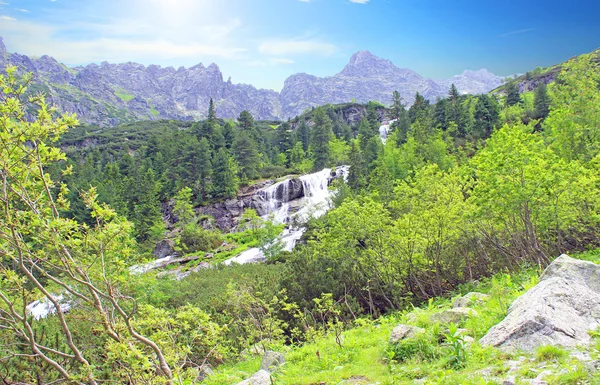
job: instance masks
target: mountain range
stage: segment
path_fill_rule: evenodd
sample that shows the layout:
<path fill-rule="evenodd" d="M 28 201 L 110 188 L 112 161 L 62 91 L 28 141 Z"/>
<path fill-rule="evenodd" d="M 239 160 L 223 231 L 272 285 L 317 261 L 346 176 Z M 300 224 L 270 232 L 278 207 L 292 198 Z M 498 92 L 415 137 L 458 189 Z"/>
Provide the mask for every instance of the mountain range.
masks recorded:
<path fill-rule="evenodd" d="M 230 78 L 226 81 L 216 63 L 205 67 L 202 63 L 189 68 L 178 68 L 132 63 L 112 64 L 105 62 L 69 68 L 46 54 L 38 59 L 15 53 L 8 53 L 0 36 L 0 69 L 9 64 L 34 74 L 34 83 L 29 89 L 45 92 L 49 101 L 60 111 L 76 113 L 81 122 L 106 126 L 111 126 L 131 121 L 165 119 L 195 120 L 204 118 L 211 98 L 215 101 L 217 116 L 224 118 L 236 118 L 242 110 L 248 110 L 258 120 L 279 120 L 297 116 L 309 108 L 330 103 L 345 103 L 353 100 L 363 103 L 373 100 L 386 104 L 390 104 L 393 91 L 397 90 L 409 105 L 413 102 L 415 93 L 419 92 L 431 101 L 446 95 L 451 84 L 455 84 L 461 93 L 486 93 L 502 84 L 502 78 L 486 70 L 466 71 L 449 79 L 434 80 L 423 77 L 414 71 L 397 67 L 390 61 L 376 56 L 367 51 L 360 51 L 354 54 L 341 72 L 333 76 L 322 78 L 302 73 L 290 76 L 285 82 L 281 92 L 256 88 L 250 85 L 233 83 Z"/>

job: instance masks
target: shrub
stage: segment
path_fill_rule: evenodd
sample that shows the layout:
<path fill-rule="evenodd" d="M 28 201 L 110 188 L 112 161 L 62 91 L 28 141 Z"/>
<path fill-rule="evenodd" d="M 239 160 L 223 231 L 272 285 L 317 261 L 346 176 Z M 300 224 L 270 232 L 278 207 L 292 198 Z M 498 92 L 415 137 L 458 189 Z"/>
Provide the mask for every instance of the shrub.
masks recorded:
<path fill-rule="evenodd" d="M 222 242 L 221 235 L 217 232 L 206 230 L 194 223 L 191 223 L 184 226 L 180 235 L 178 247 L 185 253 L 192 253 L 200 251 L 210 251 L 218 247 Z"/>

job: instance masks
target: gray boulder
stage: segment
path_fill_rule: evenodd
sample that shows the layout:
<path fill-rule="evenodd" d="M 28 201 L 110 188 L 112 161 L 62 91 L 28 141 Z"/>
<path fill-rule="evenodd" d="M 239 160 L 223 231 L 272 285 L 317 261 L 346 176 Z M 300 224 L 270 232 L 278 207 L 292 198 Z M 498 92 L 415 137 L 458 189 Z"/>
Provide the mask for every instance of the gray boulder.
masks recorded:
<path fill-rule="evenodd" d="M 274 372 L 282 365 L 286 362 L 285 357 L 282 353 L 271 351 L 266 351 L 263 357 L 261 365 L 261 370 L 265 370 L 269 372 Z"/>
<path fill-rule="evenodd" d="M 397 343 L 402 340 L 415 337 L 416 335 L 424 332 L 424 329 L 414 326 L 407 325 L 403 324 L 400 324 L 394 328 L 391 335 L 389 339 L 389 343 L 392 344 Z"/>
<path fill-rule="evenodd" d="M 430 320 L 435 323 L 446 324 L 455 323 L 455 324 L 467 318 L 477 316 L 477 312 L 475 310 L 468 308 L 457 307 L 439 312 L 434 314 L 430 318 Z"/>
<path fill-rule="evenodd" d="M 238 384 L 235 385 L 271 385 L 271 377 L 269 372 L 265 370 L 258 370 L 260 371 L 256 372 L 253 376 L 248 379 L 238 383 Z"/>
<path fill-rule="evenodd" d="M 476 292 L 471 292 L 462 297 L 458 298 L 453 304 L 453 308 L 463 308 L 470 307 L 474 305 L 478 305 L 484 303 L 490 297 L 487 295 L 482 293 Z"/>
<path fill-rule="evenodd" d="M 157 243 L 153 252 L 153 254 L 157 259 L 161 259 L 169 256 L 174 254 L 175 250 L 174 249 L 174 241 L 170 239 L 163 239 L 163 240 Z"/>
<path fill-rule="evenodd" d="M 513 348 L 529 350 L 544 345 L 558 345 L 566 347 L 588 344 L 591 338 L 588 332 L 597 328 L 600 324 L 600 266 L 593 263 L 574 259 L 562 254 L 545 271 L 540 279 L 540 283 L 531 289 L 512 304 L 505 319 L 489 331 L 480 341 L 482 345 L 489 345 L 508 349 Z"/>

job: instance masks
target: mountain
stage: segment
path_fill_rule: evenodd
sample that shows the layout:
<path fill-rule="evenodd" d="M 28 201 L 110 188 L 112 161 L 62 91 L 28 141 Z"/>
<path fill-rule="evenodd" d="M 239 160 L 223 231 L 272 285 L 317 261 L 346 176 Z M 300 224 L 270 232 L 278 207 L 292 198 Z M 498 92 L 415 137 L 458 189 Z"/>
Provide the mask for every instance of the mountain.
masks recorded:
<path fill-rule="evenodd" d="M 398 68 L 391 61 L 379 58 L 367 51 L 359 51 L 351 57 L 350 61 L 341 72 L 331 77 L 320 78 L 305 74 L 299 74 L 293 75 L 286 80 L 280 98 L 283 111 L 285 116 L 295 116 L 301 114 L 306 108 L 331 103 L 343 103 L 355 99 L 359 104 L 374 100 L 387 104 L 391 102 L 393 92 L 397 90 L 408 104 L 412 104 L 416 91 L 422 94 L 428 99 L 433 100 L 446 94 L 448 90 L 432 80 L 424 78 L 412 70 Z"/>
<path fill-rule="evenodd" d="M 482 69 L 477 71 L 465 70 L 461 75 L 457 75 L 451 78 L 438 80 L 437 83 L 441 85 L 446 90 L 450 88 L 451 84 L 454 84 L 461 93 L 472 94 L 480 94 L 489 92 L 489 91 L 498 87 L 503 83 L 504 78 L 497 76 L 485 69 Z"/>
<path fill-rule="evenodd" d="M 362 103 L 375 100 L 385 104 L 390 104 L 393 91 L 398 90 L 408 104 L 412 104 L 416 91 L 430 100 L 446 96 L 450 83 L 455 83 L 462 93 L 485 93 L 500 85 L 502 79 L 485 70 L 465 72 L 452 78 L 435 81 L 421 76 L 412 70 L 398 68 L 391 61 L 380 58 L 367 51 L 360 51 L 354 54 L 343 70 L 334 76 L 321 78 L 303 73 L 290 76 L 285 82 L 281 93 L 272 90 L 258 89 L 250 85 L 233 83 L 230 77 L 226 82 L 219 68 L 215 63 L 205 67 L 202 63 L 189 68 L 162 67 L 157 65 L 146 66 L 131 62 L 119 64 L 102 63 L 70 68 L 45 55 L 40 58 L 32 58 L 16 53 L 8 53 L 0 36 L 0 69 L 9 64 L 16 65 L 20 70 L 33 72 L 35 81 L 30 88 L 34 91 L 45 91 L 50 102 L 62 112 L 76 112 L 81 122 L 109 126 L 132 121 L 164 119 L 197 120 L 205 117 L 210 99 L 215 101 L 217 116 L 225 118 L 236 118 L 242 110 L 248 110 L 256 119 L 267 120 L 285 119 L 299 115 L 308 108 L 331 103 L 342 103 L 354 100 Z"/>

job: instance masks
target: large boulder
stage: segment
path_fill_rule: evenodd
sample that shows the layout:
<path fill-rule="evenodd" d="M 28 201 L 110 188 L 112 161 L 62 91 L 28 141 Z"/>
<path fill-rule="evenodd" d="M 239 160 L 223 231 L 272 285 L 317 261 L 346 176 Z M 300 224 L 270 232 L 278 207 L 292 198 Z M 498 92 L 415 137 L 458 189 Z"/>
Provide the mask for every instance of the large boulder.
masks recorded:
<path fill-rule="evenodd" d="M 482 293 L 476 292 L 471 292 L 455 300 L 453 304 L 453 308 L 465 308 L 484 303 L 488 299 L 488 295 Z"/>
<path fill-rule="evenodd" d="M 165 258 L 174 254 L 175 252 L 174 248 L 175 244 L 173 240 L 171 239 L 164 239 L 159 242 L 156 245 L 154 249 L 153 254 L 157 259 L 160 259 Z"/>
<path fill-rule="evenodd" d="M 457 307 L 439 312 L 434 314 L 430 318 L 430 320 L 435 323 L 443 324 L 458 323 L 469 317 L 477 316 L 477 312 L 475 310 L 468 308 Z"/>
<path fill-rule="evenodd" d="M 257 372 L 248 379 L 238 383 L 238 384 L 235 385 L 271 385 L 271 376 L 269 372 L 265 370 L 260 370 Z"/>
<path fill-rule="evenodd" d="M 597 328 L 600 324 L 600 266 L 593 263 L 574 259 L 562 254 L 545 271 L 541 277 L 539 284 L 532 288 L 512 304 L 505 319 L 491 329 L 480 341 L 482 345 L 489 345 L 503 348 L 534 349 L 542 345 L 559 345 L 565 347 L 572 347 L 589 343 L 591 338 L 588 332 Z"/>
<path fill-rule="evenodd" d="M 400 324 L 394 328 L 391 335 L 389 339 L 389 343 L 392 344 L 397 343 L 402 340 L 415 337 L 416 335 L 424 332 L 424 329 L 415 326 Z"/>
<path fill-rule="evenodd" d="M 265 370 L 269 372 L 273 372 L 286 362 L 285 357 L 282 353 L 271 351 L 266 351 L 263 357 L 261 364 L 261 370 Z"/>

